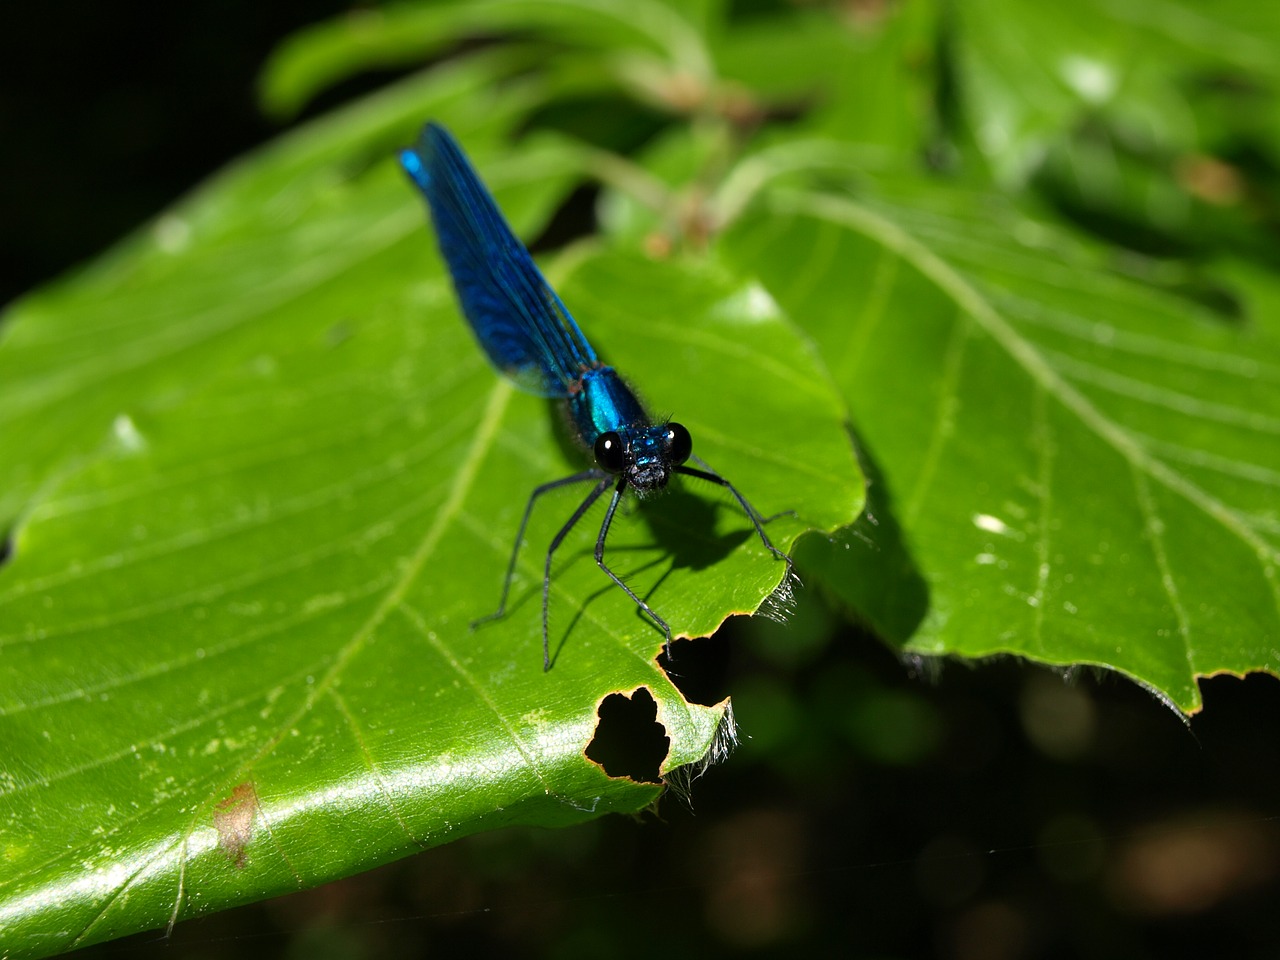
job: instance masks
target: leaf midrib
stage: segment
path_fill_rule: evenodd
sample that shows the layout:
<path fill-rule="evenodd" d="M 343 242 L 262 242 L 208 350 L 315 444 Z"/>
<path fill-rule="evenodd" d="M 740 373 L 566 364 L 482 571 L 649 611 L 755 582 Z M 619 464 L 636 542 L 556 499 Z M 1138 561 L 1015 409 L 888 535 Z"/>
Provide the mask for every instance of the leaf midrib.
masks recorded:
<path fill-rule="evenodd" d="M 952 266 L 895 223 L 851 199 L 802 191 L 778 191 L 770 197 L 769 206 L 778 213 L 807 215 L 843 225 L 894 251 L 918 270 L 979 323 L 989 336 L 1037 383 L 1128 462 L 1193 505 L 1254 551 L 1264 576 L 1271 588 L 1273 605 L 1280 613 L 1280 588 L 1273 565 L 1280 561 L 1280 553 L 1243 523 L 1234 510 L 1153 456 L 1057 373 L 1030 342 L 1023 338 L 982 293 Z M 1187 650 L 1188 663 L 1192 663 L 1192 651 Z"/>

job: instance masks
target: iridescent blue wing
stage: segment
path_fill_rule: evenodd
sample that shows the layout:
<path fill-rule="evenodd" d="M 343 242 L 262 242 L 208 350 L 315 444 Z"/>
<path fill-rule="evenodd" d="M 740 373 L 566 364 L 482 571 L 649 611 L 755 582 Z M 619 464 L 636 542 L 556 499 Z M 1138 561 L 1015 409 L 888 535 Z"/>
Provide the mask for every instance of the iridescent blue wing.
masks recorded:
<path fill-rule="evenodd" d="M 442 256 L 447 263 L 462 310 L 492 363 L 524 389 L 546 396 L 566 397 L 569 383 L 580 378 L 581 371 L 597 363 L 595 353 L 518 238 L 511 231 L 494 200 L 453 137 L 440 125 L 427 123 L 416 146 L 400 151 L 399 161 L 426 198 Z"/>

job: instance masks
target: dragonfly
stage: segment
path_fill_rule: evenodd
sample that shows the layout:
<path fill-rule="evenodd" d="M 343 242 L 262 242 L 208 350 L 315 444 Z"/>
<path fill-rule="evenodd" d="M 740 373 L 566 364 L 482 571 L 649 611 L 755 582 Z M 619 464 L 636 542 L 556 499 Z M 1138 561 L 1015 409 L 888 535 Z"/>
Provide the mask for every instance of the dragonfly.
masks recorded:
<path fill-rule="evenodd" d="M 534 488 L 527 502 L 510 556 L 497 609 L 471 626 L 504 617 L 520 551 L 536 502 L 548 492 L 573 485 L 592 484 L 588 493 L 550 542 L 545 555 L 542 596 L 543 671 L 550 670 L 549 615 L 552 561 L 556 550 L 597 501 L 612 490 L 595 542 L 594 562 L 662 632 L 669 662 L 672 627 L 606 563 L 606 539 L 623 495 L 629 489 L 642 498 L 664 490 L 674 474 L 710 482 L 729 491 L 747 515 L 764 546 L 792 572 L 792 559 L 773 544 L 765 530 L 767 521 L 732 483 L 694 454 L 690 432 L 679 422 L 652 419 L 635 393 L 613 367 L 602 362 L 567 309 L 503 217 L 498 206 L 454 137 L 441 124 L 427 122 L 416 144 L 399 152 L 399 162 L 426 201 L 442 258 L 447 265 L 460 308 L 491 364 L 525 391 L 564 402 L 577 440 L 592 455 L 593 467 Z"/>

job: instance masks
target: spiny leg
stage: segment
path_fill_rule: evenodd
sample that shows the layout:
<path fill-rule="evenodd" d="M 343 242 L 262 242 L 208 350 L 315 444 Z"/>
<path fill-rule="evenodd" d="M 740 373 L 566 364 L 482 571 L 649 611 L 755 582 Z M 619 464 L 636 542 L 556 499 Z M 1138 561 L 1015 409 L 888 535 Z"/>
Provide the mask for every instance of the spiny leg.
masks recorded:
<path fill-rule="evenodd" d="M 606 565 L 603 558 L 605 541 L 622 494 L 628 481 L 624 478 L 619 481 L 608 507 L 598 535 L 595 551 L 595 559 L 598 565 L 660 628 L 664 634 L 664 651 L 670 660 L 671 629 L 665 620 L 661 617 L 620 578 Z"/>
<path fill-rule="evenodd" d="M 564 539 L 581 518 L 608 488 L 612 482 L 612 477 L 605 475 L 597 484 L 579 506 L 553 539 L 547 551 L 544 572 L 542 616 L 542 625 L 544 664 L 544 673 L 550 669 L 548 612 L 549 608 L 549 591 L 553 554 Z M 595 478 L 601 476 L 595 472 L 577 475 L 579 479 L 588 476 Z M 617 501 L 618 493 L 615 494 L 609 513 L 610 518 Z M 626 481 L 620 481 L 618 491 L 619 493 Z"/>
<path fill-rule="evenodd" d="M 471 628 L 475 629 L 479 624 L 501 618 L 504 614 L 519 552 L 534 505 L 542 494 L 561 487 L 590 480 L 600 480 L 602 475 L 599 471 L 591 470 L 540 485 L 532 491 L 526 506 L 513 546 L 503 583 L 500 602 L 495 612 L 472 621 Z"/>

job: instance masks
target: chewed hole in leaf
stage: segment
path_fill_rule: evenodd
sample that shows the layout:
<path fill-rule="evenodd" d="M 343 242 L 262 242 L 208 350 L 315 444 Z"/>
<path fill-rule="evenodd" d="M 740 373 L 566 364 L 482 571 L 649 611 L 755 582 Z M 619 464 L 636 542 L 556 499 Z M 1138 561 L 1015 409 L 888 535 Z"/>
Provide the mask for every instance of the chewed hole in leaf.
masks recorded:
<path fill-rule="evenodd" d="M 665 729 L 657 720 L 657 703 L 648 689 L 642 685 L 629 696 L 619 693 L 610 694 L 603 699 L 597 711 L 599 720 L 594 737 L 584 752 L 587 758 L 598 764 L 612 778 L 625 778 L 644 783 L 661 783 L 660 768 L 669 751 L 670 741 Z"/>
<path fill-rule="evenodd" d="M 669 656 L 665 649 L 655 660 L 687 702 L 704 706 L 713 706 L 722 702 L 728 695 L 728 676 L 730 641 L 720 631 L 712 636 L 695 640 L 677 640 L 671 644 Z"/>
<path fill-rule="evenodd" d="M 5 532 L 2 538 L 0 538 L 0 567 L 2 567 L 10 560 L 13 555 L 14 549 L 14 535 L 11 529 Z"/>

